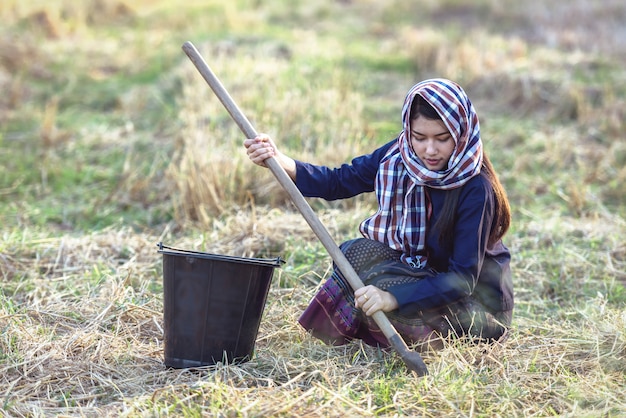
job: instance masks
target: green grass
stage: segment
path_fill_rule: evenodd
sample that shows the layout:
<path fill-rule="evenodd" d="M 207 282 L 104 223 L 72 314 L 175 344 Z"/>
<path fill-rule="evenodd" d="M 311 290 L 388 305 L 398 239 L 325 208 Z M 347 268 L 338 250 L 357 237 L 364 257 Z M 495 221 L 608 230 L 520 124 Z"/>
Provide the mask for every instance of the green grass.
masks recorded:
<path fill-rule="evenodd" d="M 98 1 L 8 1 L 0 9 L 0 156 L 0 413 L 9 416 L 556 416 L 621 416 L 625 414 L 626 284 L 626 212 L 624 48 L 612 29 L 623 27 L 624 5 L 616 0 L 572 5 L 564 21 L 560 4 L 474 2 L 459 0 L 415 5 L 398 1 L 256 1 L 138 2 Z M 408 374 L 398 356 L 356 343 L 331 348 L 308 336 L 296 323 L 318 285 L 330 275 L 331 259 L 269 173 L 248 162 L 241 146 L 242 135 L 180 48 L 187 39 L 194 43 L 257 129 L 272 134 L 284 151 L 295 157 L 324 164 L 340 164 L 393 138 L 400 129 L 400 112 L 405 92 L 417 81 L 434 75 L 456 79 L 465 87 L 479 112 L 485 147 L 509 194 L 515 221 L 504 243 L 512 249 L 516 299 L 513 333 L 504 344 L 488 347 L 450 341 L 441 351 L 423 353 L 431 375 L 420 379 Z M 282 258 L 287 262 L 275 272 L 252 362 L 186 370 L 163 368 L 163 294 L 161 261 L 155 244 L 160 241 L 173 246 L 232 255 Z M 309 201 L 338 243 L 356 237 L 359 222 L 373 211 L 375 199 L 366 196 L 341 202 Z"/>

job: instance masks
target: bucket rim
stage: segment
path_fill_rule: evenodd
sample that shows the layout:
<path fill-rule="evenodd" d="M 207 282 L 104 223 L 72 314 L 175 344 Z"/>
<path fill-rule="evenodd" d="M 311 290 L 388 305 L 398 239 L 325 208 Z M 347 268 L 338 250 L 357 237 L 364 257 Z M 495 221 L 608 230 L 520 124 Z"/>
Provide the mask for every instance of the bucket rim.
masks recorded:
<path fill-rule="evenodd" d="M 286 262 L 280 256 L 272 259 L 262 258 L 254 258 L 225 255 L 182 249 L 176 248 L 164 245 L 161 241 L 157 245 L 158 249 L 157 252 L 164 255 L 183 256 L 214 260 L 250 264 L 254 264 L 275 267 L 282 267 L 280 266 Z"/>

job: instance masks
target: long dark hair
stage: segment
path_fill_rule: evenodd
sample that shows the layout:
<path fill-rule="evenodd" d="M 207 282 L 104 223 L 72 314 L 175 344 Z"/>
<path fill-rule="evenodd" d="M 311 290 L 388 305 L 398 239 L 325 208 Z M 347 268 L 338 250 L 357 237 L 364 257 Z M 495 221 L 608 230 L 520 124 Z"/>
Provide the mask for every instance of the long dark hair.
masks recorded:
<path fill-rule="evenodd" d="M 487 155 L 483 151 L 483 160 L 481 168 L 481 174 L 488 180 L 492 187 L 494 193 L 495 209 L 494 218 L 489 235 L 488 244 L 492 245 L 502 238 L 509 229 L 511 221 L 511 210 L 506 192 L 497 175 Z M 442 212 L 433 228 L 440 231 L 439 240 L 441 244 L 453 242 L 456 217 L 456 211 L 461 187 L 450 190 L 446 195 Z M 433 120 L 443 120 L 437 112 L 429 103 L 420 96 L 418 94 L 414 99 L 411 106 L 410 121 L 420 116 Z"/>

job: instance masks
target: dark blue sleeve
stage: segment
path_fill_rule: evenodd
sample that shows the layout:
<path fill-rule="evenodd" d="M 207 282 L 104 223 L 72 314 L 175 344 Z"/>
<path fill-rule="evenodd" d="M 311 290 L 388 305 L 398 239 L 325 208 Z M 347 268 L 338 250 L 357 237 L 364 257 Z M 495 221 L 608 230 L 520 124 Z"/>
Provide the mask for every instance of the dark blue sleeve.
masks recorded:
<path fill-rule="evenodd" d="M 472 294 L 476 286 L 487 249 L 489 233 L 493 219 L 495 203 L 491 186 L 485 178 L 479 175 L 465 186 L 459 197 L 457 212 L 457 216 L 452 245 L 447 247 L 452 248 L 448 260 L 448 269 L 434 276 L 423 279 L 415 283 L 393 287 L 390 291 L 398 301 L 401 314 L 409 314 L 424 310 L 429 310 L 445 306 Z"/>
<path fill-rule="evenodd" d="M 354 158 L 350 164 L 344 164 L 337 168 L 315 165 L 296 160 L 296 185 L 303 195 L 307 197 L 318 197 L 327 200 L 334 200 L 352 197 L 361 193 L 373 191 L 379 164 L 389 148 L 396 141 L 394 140 L 368 154 Z"/>

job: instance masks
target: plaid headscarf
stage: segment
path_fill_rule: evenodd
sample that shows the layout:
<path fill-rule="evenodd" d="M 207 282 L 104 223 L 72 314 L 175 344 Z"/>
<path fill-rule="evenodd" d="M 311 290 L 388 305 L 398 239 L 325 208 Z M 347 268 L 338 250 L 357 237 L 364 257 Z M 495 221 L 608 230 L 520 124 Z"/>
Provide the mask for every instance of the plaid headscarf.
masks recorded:
<path fill-rule="evenodd" d="M 462 186 L 471 178 L 479 174 L 482 163 L 483 153 L 478 117 L 472 104 L 464 91 L 458 84 L 446 79 L 429 79 L 421 82 L 412 87 L 406 96 L 402 112 L 403 129 L 396 143 L 391 147 L 379 166 L 375 187 L 379 205 L 378 211 L 360 224 L 360 230 L 364 237 L 385 243 L 395 250 L 402 251 L 402 260 L 413 266 L 424 267 L 427 261 L 425 246 L 426 238 L 426 228 L 430 215 L 430 207 L 424 187 L 429 187 L 448 190 Z M 437 111 L 455 141 L 455 148 L 448 162 L 447 169 L 440 171 L 432 171 L 427 168 L 412 150 L 410 138 L 410 111 L 413 100 L 418 94 Z"/>

